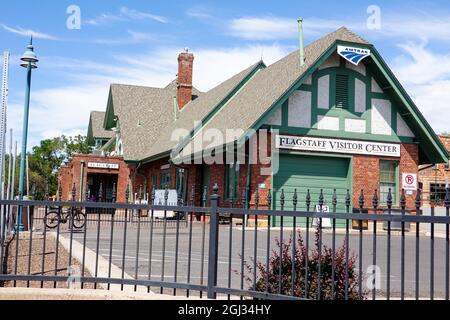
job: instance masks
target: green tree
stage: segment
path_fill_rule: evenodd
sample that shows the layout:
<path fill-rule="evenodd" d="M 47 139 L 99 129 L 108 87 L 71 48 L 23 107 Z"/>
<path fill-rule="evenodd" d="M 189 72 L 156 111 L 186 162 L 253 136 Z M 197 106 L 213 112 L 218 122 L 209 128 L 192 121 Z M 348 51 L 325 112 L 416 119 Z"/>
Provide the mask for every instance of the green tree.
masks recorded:
<path fill-rule="evenodd" d="M 58 173 L 61 165 L 67 162 L 75 154 L 88 154 L 91 150 L 87 143 L 86 137 L 80 135 L 73 137 L 67 137 L 63 136 L 41 141 L 39 145 L 33 147 L 31 152 L 28 153 L 28 161 L 29 169 L 28 173 L 29 181 L 29 194 L 34 196 L 38 199 L 44 199 L 46 192 L 50 195 L 56 194 L 58 185 Z M 14 175 L 16 180 L 15 187 L 15 194 L 18 194 L 19 167 L 20 161 L 20 156 L 17 156 L 16 171 Z"/>

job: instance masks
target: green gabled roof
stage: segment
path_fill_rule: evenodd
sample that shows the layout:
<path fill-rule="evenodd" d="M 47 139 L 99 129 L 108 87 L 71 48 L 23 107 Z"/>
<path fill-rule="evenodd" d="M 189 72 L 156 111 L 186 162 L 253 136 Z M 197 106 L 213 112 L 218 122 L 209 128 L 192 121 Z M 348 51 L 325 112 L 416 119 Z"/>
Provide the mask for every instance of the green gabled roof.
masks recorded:
<path fill-rule="evenodd" d="M 421 113 L 372 45 L 368 42 L 348 29 L 344 27 L 312 43 L 305 48 L 305 64 L 301 66 L 299 60 L 299 51 L 294 52 L 270 66 L 262 70 L 246 83 L 245 87 L 228 102 L 225 108 L 221 109 L 206 125 L 202 126 L 202 130 L 212 129 L 221 131 L 224 135 L 227 129 L 239 129 L 246 133 L 236 140 L 243 142 L 251 130 L 260 128 L 277 108 L 288 99 L 291 94 L 332 54 L 336 52 L 337 44 L 349 44 L 360 47 L 370 48 L 373 53 L 372 58 L 383 75 L 392 88 L 397 97 L 411 117 L 405 120 L 417 136 L 420 143 L 420 163 L 435 162 L 445 162 L 448 157 L 447 151 Z M 193 145 L 202 145 L 204 151 L 219 147 L 224 144 L 219 140 L 215 146 L 210 141 L 203 143 L 195 136 L 189 141 Z"/>
<path fill-rule="evenodd" d="M 87 139 L 88 144 L 92 146 L 95 145 L 95 140 L 98 139 L 111 139 L 114 135 L 113 131 L 105 130 L 103 126 L 105 116 L 105 112 L 93 111 L 90 115 L 90 119 L 88 128 Z"/>
<path fill-rule="evenodd" d="M 145 154 L 144 161 L 152 161 L 160 157 L 167 157 L 174 148 L 182 146 L 204 125 L 219 112 L 224 105 L 260 70 L 265 67 L 263 62 L 259 61 L 210 90 L 202 94 L 196 99 L 187 104 L 178 115 L 177 119 L 168 124 L 165 128 L 158 133 L 158 138 L 157 143 L 154 143 L 150 149 L 146 150 Z M 181 140 L 173 141 L 173 132 L 178 132 Z"/>
<path fill-rule="evenodd" d="M 391 70 L 379 53 L 375 47 L 371 44 L 370 48 L 372 53 L 371 58 L 376 63 L 378 73 L 376 76 L 384 81 L 386 90 L 391 93 L 400 103 L 399 105 L 404 107 L 406 112 L 402 115 L 415 134 L 417 139 L 420 143 L 419 154 L 420 164 L 435 163 L 440 163 L 447 162 L 449 158 L 449 154 L 446 148 L 411 98 Z"/>

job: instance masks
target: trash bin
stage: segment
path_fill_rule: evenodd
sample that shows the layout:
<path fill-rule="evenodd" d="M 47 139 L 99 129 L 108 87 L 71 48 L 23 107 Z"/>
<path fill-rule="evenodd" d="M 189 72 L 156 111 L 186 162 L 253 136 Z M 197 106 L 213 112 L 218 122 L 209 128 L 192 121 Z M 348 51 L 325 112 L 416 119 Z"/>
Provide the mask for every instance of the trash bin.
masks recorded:
<path fill-rule="evenodd" d="M 391 224 L 391 231 L 401 231 L 402 229 L 402 225 L 401 221 L 392 221 Z M 402 210 L 400 209 L 391 209 L 391 215 L 402 215 Z M 405 231 L 408 232 L 410 231 L 410 222 L 405 222 Z M 384 230 L 388 230 L 388 221 L 384 221 Z M 407 210 L 406 209 L 404 215 L 411 215 L 411 211 Z M 388 215 L 389 214 L 389 210 L 385 209 L 387 210 L 384 210 L 384 214 Z"/>

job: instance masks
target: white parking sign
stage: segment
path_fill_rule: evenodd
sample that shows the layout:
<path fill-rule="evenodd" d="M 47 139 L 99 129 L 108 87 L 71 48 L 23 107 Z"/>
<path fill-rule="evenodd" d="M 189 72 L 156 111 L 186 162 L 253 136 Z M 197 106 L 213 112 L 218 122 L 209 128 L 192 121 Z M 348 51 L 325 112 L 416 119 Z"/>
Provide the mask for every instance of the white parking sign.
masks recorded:
<path fill-rule="evenodd" d="M 418 187 L 417 182 L 417 174 L 409 173 L 403 173 L 402 178 L 402 188 L 406 190 L 413 191 L 417 190 Z"/>

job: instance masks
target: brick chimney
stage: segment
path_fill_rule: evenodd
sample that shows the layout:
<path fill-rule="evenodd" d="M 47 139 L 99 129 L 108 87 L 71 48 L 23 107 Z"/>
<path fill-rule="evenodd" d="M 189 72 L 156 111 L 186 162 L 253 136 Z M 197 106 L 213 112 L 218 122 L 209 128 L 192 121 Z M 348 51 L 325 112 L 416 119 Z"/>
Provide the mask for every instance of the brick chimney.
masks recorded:
<path fill-rule="evenodd" d="M 179 65 L 178 70 L 177 93 L 177 100 L 179 109 L 181 109 L 188 103 L 192 100 L 193 86 L 193 67 L 194 55 L 187 50 L 189 49 L 185 49 L 185 51 L 178 56 L 178 61 Z"/>

